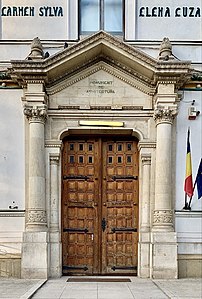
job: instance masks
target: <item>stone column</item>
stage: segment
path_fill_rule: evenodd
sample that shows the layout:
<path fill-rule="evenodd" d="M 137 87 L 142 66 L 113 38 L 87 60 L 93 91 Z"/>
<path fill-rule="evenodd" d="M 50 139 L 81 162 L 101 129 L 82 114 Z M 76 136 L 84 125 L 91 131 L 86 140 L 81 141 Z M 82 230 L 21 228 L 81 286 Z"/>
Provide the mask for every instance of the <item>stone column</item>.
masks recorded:
<path fill-rule="evenodd" d="M 139 267 L 138 276 L 145 278 L 150 277 L 150 188 L 151 180 L 150 182 L 151 168 L 151 154 L 146 153 L 141 155 L 142 169 L 142 190 L 140 206 L 141 206 L 140 226 L 139 241 Z"/>
<path fill-rule="evenodd" d="M 171 164 L 171 154 L 173 141 L 172 140 L 172 126 L 174 118 L 177 113 L 177 109 L 176 104 L 170 102 L 170 105 L 156 105 L 154 113 L 154 118 L 156 122 L 157 134 L 156 150 L 155 189 L 155 204 L 153 216 L 153 225 L 151 239 L 152 246 L 151 249 L 151 258 L 153 265 L 151 275 L 154 278 L 162 278 L 166 279 L 171 278 L 177 278 L 177 249 L 176 234 L 173 227 L 172 187 L 171 172 L 172 171 Z"/>
<path fill-rule="evenodd" d="M 27 201 L 27 205 L 26 230 L 23 235 L 21 271 L 21 278 L 48 278 L 48 244 L 47 221 L 46 213 L 45 192 L 45 159 L 44 136 L 44 129 L 47 113 L 47 106 L 41 103 L 37 103 L 37 105 L 26 105 L 24 109 L 24 113 L 29 122 L 29 151 L 28 160 L 29 176 L 28 193 L 29 197 Z"/>
<path fill-rule="evenodd" d="M 29 191 L 28 210 L 26 227 L 26 231 L 46 231 L 47 229 L 46 209 L 45 202 L 45 158 L 44 135 L 44 127 L 46 119 L 47 113 L 46 105 L 42 105 L 38 106 L 25 106 L 24 112 L 29 122 Z"/>
<path fill-rule="evenodd" d="M 57 153 L 53 154 L 50 154 L 50 277 L 60 277 L 62 273 L 61 272 L 62 267 L 61 266 L 61 235 L 59 231 L 59 181 L 58 177 L 59 173 L 58 167 L 59 169 L 59 163 L 60 155 Z"/>
<path fill-rule="evenodd" d="M 157 131 L 156 154 L 156 166 L 155 189 L 155 207 L 153 221 L 154 230 L 173 231 L 173 221 L 172 198 L 172 191 L 171 170 L 172 172 L 171 165 L 172 137 L 172 126 L 174 117 L 177 113 L 177 109 L 163 108 L 155 108 L 154 117 L 156 123 Z"/>

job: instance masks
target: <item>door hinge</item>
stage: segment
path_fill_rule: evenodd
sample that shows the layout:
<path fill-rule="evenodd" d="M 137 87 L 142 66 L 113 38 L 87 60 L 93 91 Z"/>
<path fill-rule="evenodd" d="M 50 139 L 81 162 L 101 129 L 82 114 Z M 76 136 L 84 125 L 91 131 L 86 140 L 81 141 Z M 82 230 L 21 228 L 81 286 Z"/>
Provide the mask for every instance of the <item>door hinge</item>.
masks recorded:
<path fill-rule="evenodd" d="M 118 232 L 137 232 L 137 229 L 135 228 L 112 228 L 111 230 L 113 233 Z"/>
<path fill-rule="evenodd" d="M 132 267 L 130 266 L 114 266 L 110 268 L 114 271 L 117 270 L 137 270 L 137 266 Z"/>
<path fill-rule="evenodd" d="M 82 232 L 87 233 L 88 231 L 88 229 L 86 228 L 83 229 L 79 228 L 63 228 L 63 232 Z"/>

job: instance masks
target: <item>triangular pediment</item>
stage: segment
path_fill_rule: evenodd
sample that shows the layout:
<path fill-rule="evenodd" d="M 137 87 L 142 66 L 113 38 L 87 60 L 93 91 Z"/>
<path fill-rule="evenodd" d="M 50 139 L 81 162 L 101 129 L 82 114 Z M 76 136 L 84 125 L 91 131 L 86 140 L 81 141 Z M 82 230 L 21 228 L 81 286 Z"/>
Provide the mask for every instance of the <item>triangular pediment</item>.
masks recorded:
<path fill-rule="evenodd" d="M 158 77 L 167 77 L 170 81 L 170 77 L 182 77 L 188 70 L 190 63 L 175 61 L 163 62 L 153 58 L 133 46 L 126 43 L 121 39 L 113 36 L 105 32 L 101 31 L 92 35 L 45 59 L 17 61 L 12 61 L 12 68 L 11 75 L 15 76 L 22 81 L 35 80 L 43 80 L 48 88 L 49 87 L 56 84 L 62 80 L 73 77 L 83 70 L 88 69 L 100 62 L 102 62 L 112 68 L 123 72 L 132 78 L 137 80 L 143 84 L 148 85 L 152 88 L 155 87 Z"/>
<path fill-rule="evenodd" d="M 49 102 L 50 108 L 55 109 L 105 109 L 109 110 L 114 109 L 130 109 L 134 110 L 149 109 L 152 107 L 152 97 L 154 90 L 151 89 L 137 80 L 133 80 L 126 74 L 116 70 L 111 70 L 107 65 L 101 62 L 92 67 L 79 73 L 72 78 L 68 78 L 46 89 L 48 95 L 50 100 Z"/>

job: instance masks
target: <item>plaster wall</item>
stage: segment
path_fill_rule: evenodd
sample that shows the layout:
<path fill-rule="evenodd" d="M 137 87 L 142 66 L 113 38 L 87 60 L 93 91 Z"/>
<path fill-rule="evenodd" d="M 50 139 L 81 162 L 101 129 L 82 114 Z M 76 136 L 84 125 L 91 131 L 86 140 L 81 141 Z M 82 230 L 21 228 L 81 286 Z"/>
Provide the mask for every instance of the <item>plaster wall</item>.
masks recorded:
<path fill-rule="evenodd" d="M 0 146 L 0 184 L 1 194 L 0 209 L 8 209 L 10 205 L 17 205 L 19 209 L 23 210 L 25 205 L 24 190 L 25 186 L 24 182 L 25 178 L 24 161 L 25 161 L 24 148 L 24 119 L 22 106 L 21 99 L 22 94 L 22 90 L 1 89 L 0 96 L 0 120 L 1 124 L 0 129 L 0 137 L 1 141 Z"/>

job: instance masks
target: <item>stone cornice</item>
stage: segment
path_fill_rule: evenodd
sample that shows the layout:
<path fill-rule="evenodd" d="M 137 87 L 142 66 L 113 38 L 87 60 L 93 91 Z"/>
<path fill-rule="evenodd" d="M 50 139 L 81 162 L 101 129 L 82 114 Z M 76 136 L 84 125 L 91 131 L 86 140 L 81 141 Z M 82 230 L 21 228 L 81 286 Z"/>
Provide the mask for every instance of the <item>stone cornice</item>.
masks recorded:
<path fill-rule="evenodd" d="M 170 60 L 166 62 L 157 60 L 151 57 L 147 54 L 115 37 L 105 32 L 101 31 L 91 36 L 89 36 L 77 43 L 53 55 L 46 59 L 32 60 L 11 61 L 12 66 L 10 69 L 10 76 L 20 81 L 36 83 L 40 81 L 49 84 L 53 84 L 55 81 L 64 80 L 64 77 L 71 76 L 79 72 L 83 69 L 89 67 L 99 61 L 105 62 L 109 65 L 121 70 L 137 80 L 151 87 L 156 85 L 158 81 L 169 82 L 174 82 L 180 86 L 190 78 L 190 61 L 184 61 Z"/>

